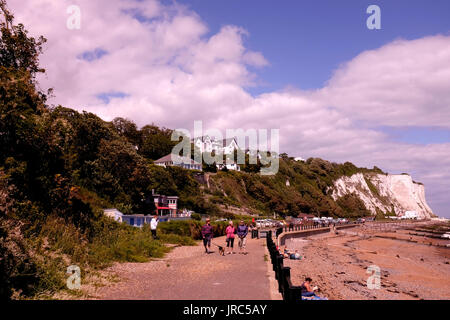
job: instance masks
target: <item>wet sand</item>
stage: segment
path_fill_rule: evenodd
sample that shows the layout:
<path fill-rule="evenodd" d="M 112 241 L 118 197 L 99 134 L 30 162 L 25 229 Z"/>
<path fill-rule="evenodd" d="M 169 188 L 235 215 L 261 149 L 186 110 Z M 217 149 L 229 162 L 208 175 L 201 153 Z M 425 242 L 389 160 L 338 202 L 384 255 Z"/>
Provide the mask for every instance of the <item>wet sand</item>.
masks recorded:
<path fill-rule="evenodd" d="M 306 276 L 313 278 L 313 284 L 320 288 L 319 295 L 338 300 L 344 299 L 359 300 L 375 299 L 382 300 L 415 299 L 450 299 L 450 248 L 445 247 L 450 241 L 442 239 L 413 235 L 420 234 L 415 228 L 402 228 L 394 230 L 385 230 L 365 226 L 341 231 L 337 234 L 328 234 L 313 236 L 303 239 L 296 239 L 287 244 L 288 249 L 298 249 L 305 258 L 299 261 L 285 259 L 284 264 L 291 267 L 292 282 L 296 285 L 300 285 Z M 372 265 L 376 265 L 381 269 L 380 289 L 369 289 L 367 285 L 368 277 L 373 273 L 368 273 L 367 268 Z"/>

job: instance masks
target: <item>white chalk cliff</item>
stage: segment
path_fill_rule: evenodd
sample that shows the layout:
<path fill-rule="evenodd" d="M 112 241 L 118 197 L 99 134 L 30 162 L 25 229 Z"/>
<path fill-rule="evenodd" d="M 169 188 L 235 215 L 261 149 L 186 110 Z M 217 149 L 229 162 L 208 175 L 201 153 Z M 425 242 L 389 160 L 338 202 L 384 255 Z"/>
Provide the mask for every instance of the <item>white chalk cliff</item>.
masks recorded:
<path fill-rule="evenodd" d="M 384 213 L 389 213 L 393 211 L 399 217 L 404 215 L 406 211 L 415 211 L 419 218 L 429 218 L 435 216 L 425 200 L 425 190 L 423 184 L 414 182 L 410 176 L 405 174 L 398 175 L 384 174 L 365 174 L 359 173 L 348 177 L 344 176 L 335 181 L 332 196 L 334 201 L 347 194 L 355 193 L 364 203 L 367 209 L 375 216 L 377 212 L 377 208 Z"/>

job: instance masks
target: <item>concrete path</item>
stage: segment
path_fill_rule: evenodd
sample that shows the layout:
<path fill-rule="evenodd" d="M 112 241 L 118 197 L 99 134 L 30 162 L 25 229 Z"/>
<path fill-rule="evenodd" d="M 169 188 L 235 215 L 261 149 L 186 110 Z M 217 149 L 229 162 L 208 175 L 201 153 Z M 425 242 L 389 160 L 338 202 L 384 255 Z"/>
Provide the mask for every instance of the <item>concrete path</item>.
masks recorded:
<path fill-rule="evenodd" d="M 212 245 L 213 253 L 208 254 L 204 253 L 204 248 L 200 241 L 198 246 L 188 247 L 177 247 L 164 258 L 146 263 L 126 263 L 116 264 L 107 271 L 118 275 L 122 281 L 97 289 L 89 294 L 98 299 L 139 299 L 172 300 L 266 300 L 275 298 L 271 284 L 272 271 L 264 256 L 268 254 L 265 244 L 265 239 L 248 239 L 247 244 L 248 255 L 244 255 L 239 253 L 221 256 L 216 246 Z M 224 237 L 213 239 L 213 243 L 224 245 L 225 241 Z M 237 252 L 237 242 L 235 242 L 235 251 Z"/>

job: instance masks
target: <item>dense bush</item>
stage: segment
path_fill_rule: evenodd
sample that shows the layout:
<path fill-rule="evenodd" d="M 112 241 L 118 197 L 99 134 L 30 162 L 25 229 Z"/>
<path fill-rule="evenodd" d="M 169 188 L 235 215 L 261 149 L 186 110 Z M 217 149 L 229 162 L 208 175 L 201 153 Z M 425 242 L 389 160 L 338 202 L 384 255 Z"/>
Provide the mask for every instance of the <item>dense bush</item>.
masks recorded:
<path fill-rule="evenodd" d="M 182 220 L 180 221 L 160 222 L 159 227 L 160 231 L 164 234 L 173 234 L 190 237 L 193 239 L 198 240 L 202 239 L 201 232 L 201 228 L 205 223 L 204 221 L 188 220 Z M 214 236 L 217 237 L 225 235 L 225 230 L 229 223 L 225 221 L 219 222 L 210 222 L 213 227 Z M 238 221 L 234 221 L 235 225 L 237 225 Z"/>
<path fill-rule="evenodd" d="M 370 216 L 370 212 L 365 206 L 361 199 L 356 195 L 352 193 L 353 194 L 349 194 L 345 195 L 337 200 L 338 205 L 342 208 L 345 215 L 343 216 L 355 218 L 358 217 Z"/>
<path fill-rule="evenodd" d="M 191 219 L 199 221 L 201 220 L 201 215 L 197 213 L 192 213 L 191 215 Z"/>

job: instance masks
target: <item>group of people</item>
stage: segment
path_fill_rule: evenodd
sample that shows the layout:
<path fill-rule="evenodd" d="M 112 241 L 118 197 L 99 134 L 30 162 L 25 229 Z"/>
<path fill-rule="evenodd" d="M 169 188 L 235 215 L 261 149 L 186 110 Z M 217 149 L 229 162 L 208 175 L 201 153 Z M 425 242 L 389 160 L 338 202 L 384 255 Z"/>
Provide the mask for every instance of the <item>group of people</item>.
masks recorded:
<path fill-rule="evenodd" d="M 285 258 L 293 260 L 301 260 L 302 258 L 302 257 L 298 251 L 299 250 L 291 251 L 286 247 L 283 249 L 279 248 L 281 249 L 279 251 L 281 255 Z"/>
<path fill-rule="evenodd" d="M 226 242 L 227 254 L 234 254 L 233 247 L 234 249 L 234 241 L 237 236 L 238 240 L 239 254 L 247 254 L 246 247 L 246 238 L 249 232 L 249 228 L 242 219 L 237 227 L 233 226 L 233 221 L 230 221 L 225 231 L 226 235 Z M 301 295 L 303 300 L 328 300 L 319 296 L 314 293 L 318 290 L 318 286 L 312 287 L 312 279 L 307 276 L 301 286 Z M 202 227 L 201 231 L 205 253 L 211 253 L 211 242 L 213 238 L 213 228 L 209 218 L 208 218 L 205 225 Z M 288 248 L 284 247 L 284 249 L 278 249 L 284 258 L 295 260 L 301 260 L 302 257 L 297 250 L 291 252 Z M 158 223 L 158 217 L 154 216 L 151 221 L 150 226 L 153 238 L 156 239 L 156 231 Z"/>
<path fill-rule="evenodd" d="M 247 254 L 246 247 L 247 236 L 249 232 L 249 228 L 242 219 L 237 227 L 233 226 L 233 221 L 230 221 L 225 231 L 226 235 L 226 248 L 227 254 L 234 254 L 234 241 L 237 236 L 238 240 L 239 254 Z M 208 218 L 205 225 L 202 228 L 201 232 L 205 249 L 205 253 L 210 253 L 211 241 L 213 237 L 213 229 L 210 222 L 210 219 Z"/>
<path fill-rule="evenodd" d="M 247 254 L 246 247 L 247 236 L 249 232 L 249 228 L 242 219 L 237 227 L 233 226 L 233 221 L 230 221 L 225 231 L 226 235 L 226 247 L 229 254 L 236 253 L 233 251 L 234 245 L 234 241 L 237 236 L 238 240 L 239 254 Z M 213 228 L 211 224 L 210 219 L 206 219 L 206 224 L 202 227 L 201 231 L 203 242 L 205 249 L 205 253 L 211 253 L 211 242 L 213 238 Z M 157 228 L 159 221 L 158 216 L 156 215 L 150 220 L 150 228 L 152 235 L 153 239 L 157 239 Z"/>

